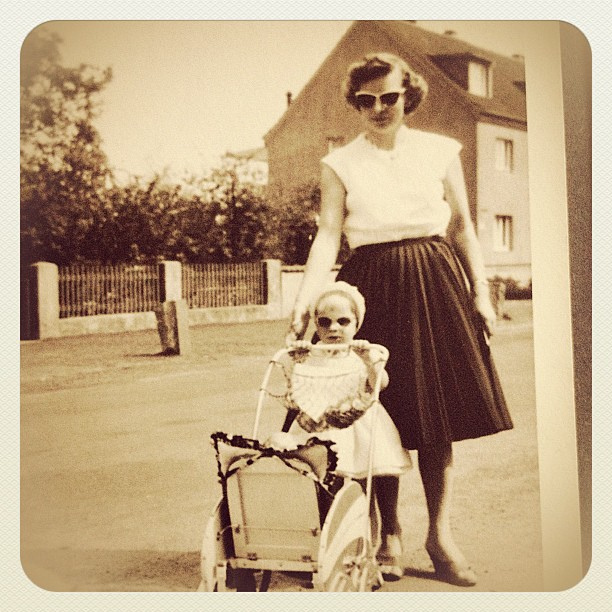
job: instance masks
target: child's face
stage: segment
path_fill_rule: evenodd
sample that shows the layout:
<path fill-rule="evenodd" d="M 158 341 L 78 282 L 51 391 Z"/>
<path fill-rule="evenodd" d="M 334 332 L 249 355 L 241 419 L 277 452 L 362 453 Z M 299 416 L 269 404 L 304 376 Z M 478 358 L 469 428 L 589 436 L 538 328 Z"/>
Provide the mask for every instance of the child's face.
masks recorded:
<path fill-rule="evenodd" d="M 349 343 L 355 336 L 357 329 L 357 321 L 351 302 L 347 297 L 337 294 L 331 294 L 324 297 L 317 306 L 316 311 L 315 323 L 318 336 L 323 343 L 335 343 L 340 344 Z"/>

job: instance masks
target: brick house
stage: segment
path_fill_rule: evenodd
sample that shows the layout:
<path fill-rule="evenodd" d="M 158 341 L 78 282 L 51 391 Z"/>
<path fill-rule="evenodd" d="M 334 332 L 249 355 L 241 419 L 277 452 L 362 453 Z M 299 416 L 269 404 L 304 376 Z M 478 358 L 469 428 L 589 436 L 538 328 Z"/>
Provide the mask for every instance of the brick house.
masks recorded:
<path fill-rule="evenodd" d="M 358 21 L 353 24 L 279 120 L 264 137 L 268 158 L 269 185 L 296 186 L 319 177 L 319 159 L 333 148 L 348 142 L 360 132 L 359 115 L 341 98 L 340 85 L 349 64 L 371 51 L 388 51 L 401 56 L 428 81 L 429 93 L 425 101 L 409 119 L 409 126 L 455 137 L 463 144 L 462 159 L 471 211 L 482 247 L 489 275 L 509 276 L 526 283 L 531 278 L 530 261 L 526 106 L 524 61 L 520 58 L 511 58 L 478 48 L 451 35 L 441 35 L 423 29 L 408 21 Z"/>

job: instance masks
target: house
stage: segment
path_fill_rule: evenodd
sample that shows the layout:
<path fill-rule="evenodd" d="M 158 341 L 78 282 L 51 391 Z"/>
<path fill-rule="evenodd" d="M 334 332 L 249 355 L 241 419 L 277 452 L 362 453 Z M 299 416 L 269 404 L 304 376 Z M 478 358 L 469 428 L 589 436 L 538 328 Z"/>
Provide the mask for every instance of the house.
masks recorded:
<path fill-rule="evenodd" d="M 264 137 L 268 158 L 268 179 L 270 185 L 294 186 L 317 179 L 320 170 L 319 161 L 328 151 L 353 139 L 360 131 L 359 115 L 343 100 L 340 88 L 347 66 L 372 51 L 388 51 L 400 56 L 427 80 L 430 91 L 425 101 L 409 119 L 409 126 L 451 136 L 463 144 L 462 157 L 471 212 L 482 247 L 489 277 L 497 274 L 526 283 L 531 279 L 530 258 L 526 104 L 524 63 L 520 57 L 508 57 L 478 48 L 449 34 L 441 35 L 423 29 L 409 21 L 357 21 L 349 29 L 279 120 Z"/>

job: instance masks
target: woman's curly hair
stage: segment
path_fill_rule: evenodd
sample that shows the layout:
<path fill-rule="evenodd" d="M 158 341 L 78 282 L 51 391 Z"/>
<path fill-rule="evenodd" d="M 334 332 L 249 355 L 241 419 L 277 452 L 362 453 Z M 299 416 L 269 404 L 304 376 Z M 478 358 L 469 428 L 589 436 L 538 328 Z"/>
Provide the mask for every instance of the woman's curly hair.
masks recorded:
<path fill-rule="evenodd" d="M 359 109 L 355 94 L 360 90 L 364 83 L 387 75 L 395 68 L 399 69 L 403 75 L 402 85 L 405 89 L 404 115 L 408 115 L 414 112 L 425 98 L 428 91 L 428 86 L 423 76 L 416 72 L 401 58 L 393 54 L 385 52 L 369 53 L 361 60 L 354 63 L 349 66 L 343 85 L 343 94 L 349 104 L 355 108 Z"/>

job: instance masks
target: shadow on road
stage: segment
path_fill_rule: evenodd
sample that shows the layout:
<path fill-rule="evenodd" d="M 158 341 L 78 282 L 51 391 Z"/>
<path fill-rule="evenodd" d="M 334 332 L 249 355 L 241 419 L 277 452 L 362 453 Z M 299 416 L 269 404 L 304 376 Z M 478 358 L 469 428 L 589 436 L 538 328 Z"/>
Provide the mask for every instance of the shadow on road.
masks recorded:
<path fill-rule="evenodd" d="M 104 591 L 108 592 L 131 591 L 156 591 L 163 592 L 182 591 L 196 591 L 200 580 L 200 552 L 96 550 L 39 550 L 22 553 L 22 565 L 29 579 L 40 588 L 50 591 Z"/>

